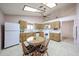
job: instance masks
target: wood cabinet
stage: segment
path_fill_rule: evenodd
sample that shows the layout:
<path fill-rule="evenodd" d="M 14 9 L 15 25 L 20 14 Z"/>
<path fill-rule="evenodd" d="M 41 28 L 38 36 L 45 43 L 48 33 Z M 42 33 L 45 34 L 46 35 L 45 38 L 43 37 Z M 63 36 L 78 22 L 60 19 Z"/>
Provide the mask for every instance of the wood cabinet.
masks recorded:
<path fill-rule="evenodd" d="M 29 33 L 20 33 L 20 42 L 22 42 L 26 41 L 28 37 L 33 36 L 36 34 L 33 32 Z"/>
<path fill-rule="evenodd" d="M 51 23 L 51 28 L 55 30 L 61 29 L 60 28 L 60 21 L 56 21 Z"/>
<path fill-rule="evenodd" d="M 58 42 L 61 41 L 61 34 L 59 33 L 50 33 L 49 35 L 49 39 L 54 40 Z"/>
<path fill-rule="evenodd" d="M 27 22 L 22 20 L 20 20 L 19 23 L 20 25 L 20 29 L 24 29 L 27 28 Z"/>
<path fill-rule="evenodd" d="M 44 24 L 35 24 L 35 29 L 44 29 Z"/>
<path fill-rule="evenodd" d="M 39 36 L 44 37 L 44 32 L 39 32 Z"/>
<path fill-rule="evenodd" d="M 43 37 L 44 37 L 44 32 L 35 32 L 35 35 L 39 34 L 37 35 Z"/>
<path fill-rule="evenodd" d="M 27 37 L 25 36 L 28 34 L 24 33 L 20 33 L 20 42 L 22 42 L 26 41 Z"/>
<path fill-rule="evenodd" d="M 28 33 L 27 34 L 27 38 L 31 36 L 34 36 L 35 34 L 35 32 L 30 32 Z"/>

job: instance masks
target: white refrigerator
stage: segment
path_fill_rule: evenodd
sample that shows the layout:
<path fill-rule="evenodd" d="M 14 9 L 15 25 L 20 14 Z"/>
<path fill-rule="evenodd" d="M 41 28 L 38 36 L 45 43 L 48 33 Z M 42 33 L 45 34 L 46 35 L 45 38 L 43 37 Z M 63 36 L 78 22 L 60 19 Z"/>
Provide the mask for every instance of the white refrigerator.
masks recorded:
<path fill-rule="evenodd" d="M 19 44 L 19 40 L 20 30 L 20 25 L 17 23 L 5 23 L 4 30 L 5 28 L 5 32 L 4 36 L 5 34 L 4 43 L 4 48 L 6 48 L 14 45 Z"/>

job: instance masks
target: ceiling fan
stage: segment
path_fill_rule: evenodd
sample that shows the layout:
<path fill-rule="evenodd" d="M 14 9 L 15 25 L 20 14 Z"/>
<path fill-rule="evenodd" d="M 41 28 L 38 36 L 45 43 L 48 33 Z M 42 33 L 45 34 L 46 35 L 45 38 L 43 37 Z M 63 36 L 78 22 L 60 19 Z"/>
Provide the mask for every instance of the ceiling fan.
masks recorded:
<path fill-rule="evenodd" d="M 42 8 L 41 12 L 42 10 L 41 14 L 43 18 L 47 18 L 47 15 L 43 14 L 48 11 L 45 10 L 47 10 L 46 7 L 42 6 L 38 7 L 41 9 Z"/>

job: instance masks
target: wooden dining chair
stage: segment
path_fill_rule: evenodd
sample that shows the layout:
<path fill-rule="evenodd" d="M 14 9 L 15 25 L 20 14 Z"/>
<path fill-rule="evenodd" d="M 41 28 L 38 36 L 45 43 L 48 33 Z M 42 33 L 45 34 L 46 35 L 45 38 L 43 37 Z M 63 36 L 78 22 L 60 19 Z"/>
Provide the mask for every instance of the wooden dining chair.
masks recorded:
<path fill-rule="evenodd" d="M 41 56 L 43 56 L 46 52 L 48 57 L 48 50 L 47 52 L 48 48 L 48 45 L 50 40 L 49 39 L 45 41 L 44 44 L 41 44 L 40 48 L 37 49 L 37 50 Z"/>
<path fill-rule="evenodd" d="M 28 35 L 28 33 L 20 33 L 20 40 L 23 52 L 23 56 L 28 55 L 32 55 L 32 52 L 36 49 L 34 47 L 30 45 L 27 46 L 23 43 L 28 40 L 26 39 L 31 36 L 32 36 L 33 33 L 30 34 L 32 35 Z"/>
<path fill-rule="evenodd" d="M 34 56 L 35 48 L 34 46 L 30 45 L 26 46 L 23 42 L 22 44 L 23 52 L 23 56 L 27 56 L 25 55 L 30 56 Z"/>
<path fill-rule="evenodd" d="M 23 56 L 28 55 L 30 54 L 28 49 L 26 47 L 24 43 L 20 43 L 22 44 Z"/>

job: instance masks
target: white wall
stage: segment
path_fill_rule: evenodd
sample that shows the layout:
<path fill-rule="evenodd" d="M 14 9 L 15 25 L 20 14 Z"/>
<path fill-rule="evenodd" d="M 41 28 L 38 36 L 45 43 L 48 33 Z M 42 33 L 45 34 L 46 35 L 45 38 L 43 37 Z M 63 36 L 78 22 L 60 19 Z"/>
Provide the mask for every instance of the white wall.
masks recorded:
<path fill-rule="evenodd" d="M 76 36 L 76 41 L 79 47 L 79 4 L 77 4 L 76 7 L 77 8 L 76 11 L 76 17 L 75 22 L 75 26 L 77 26 L 77 32 L 75 31 L 77 35 Z"/>
<path fill-rule="evenodd" d="M 48 23 L 56 21 L 62 21 L 60 22 L 66 21 L 70 21 L 75 20 L 76 15 L 72 15 L 70 16 L 66 16 L 54 19 L 49 20 L 42 23 Z"/>
<path fill-rule="evenodd" d="M 76 14 L 76 4 L 72 4 L 74 5 L 68 6 L 65 8 L 66 7 L 62 8 L 55 10 L 57 11 L 51 12 L 51 14 L 46 17 L 48 18 L 45 18 L 45 21 L 48 21 L 56 19 L 63 18 L 70 16 L 72 16 Z"/>
<path fill-rule="evenodd" d="M 0 10 L 0 51 L 1 49 L 1 26 L 4 22 L 4 16 L 2 12 Z"/>
<path fill-rule="evenodd" d="M 73 36 L 73 31 L 74 21 L 66 21 L 62 22 L 62 28 L 61 26 L 62 32 L 62 37 L 65 38 L 71 38 L 72 40 Z"/>
<path fill-rule="evenodd" d="M 73 5 L 66 8 L 63 8 L 62 10 L 62 8 L 55 11 L 56 12 L 51 12 L 51 16 L 50 14 L 47 18 L 46 17 L 44 23 L 48 23 L 56 21 L 61 21 L 61 24 L 64 20 L 65 21 L 75 20 L 76 14 L 76 4 L 73 4 Z M 70 34 L 68 35 L 72 37 L 74 35 L 72 33 L 68 33 Z M 68 31 L 69 32 L 71 29 Z M 62 27 L 62 24 L 61 25 Z M 67 26 L 68 26 L 68 25 L 67 24 Z M 65 31 L 66 33 L 66 30 Z"/>
<path fill-rule="evenodd" d="M 41 17 L 29 16 L 12 16 L 6 15 L 5 18 L 5 22 L 18 22 L 20 20 L 24 20 L 28 22 L 29 23 L 41 23 L 43 20 L 43 18 Z"/>

